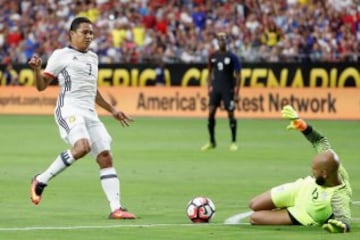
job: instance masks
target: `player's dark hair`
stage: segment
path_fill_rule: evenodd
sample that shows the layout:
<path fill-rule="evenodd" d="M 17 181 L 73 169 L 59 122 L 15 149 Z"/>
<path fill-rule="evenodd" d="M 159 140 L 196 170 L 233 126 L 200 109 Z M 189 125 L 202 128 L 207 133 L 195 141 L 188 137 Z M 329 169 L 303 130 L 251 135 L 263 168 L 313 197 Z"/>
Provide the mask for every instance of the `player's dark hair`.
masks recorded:
<path fill-rule="evenodd" d="M 81 23 L 88 23 L 92 24 L 92 23 L 88 18 L 84 17 L 79 17 L 75 18 L 72 22 L 70 27 L 70 31 L 76 31 L 79 27 Z"/>

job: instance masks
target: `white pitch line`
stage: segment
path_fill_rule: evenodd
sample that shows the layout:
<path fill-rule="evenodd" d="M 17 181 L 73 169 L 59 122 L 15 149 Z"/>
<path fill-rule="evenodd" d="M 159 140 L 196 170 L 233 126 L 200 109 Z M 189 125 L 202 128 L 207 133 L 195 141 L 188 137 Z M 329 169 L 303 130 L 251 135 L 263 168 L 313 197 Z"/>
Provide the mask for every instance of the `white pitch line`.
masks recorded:
<path fill-rule="evenodd" d="M 249 212 L 240 213 L 232 216 L 228 218 L 224 221 L 224 224 L 240 224 L 242 220 L 249 217 L 253 212 L 254 211 L 247 211 Z"/>
<path fill-rule="evenodd" d="M 78 226 L 45 226 L 23 227 L 13 227 L 7 228 L 3 227 L 2 229 L 0 226 L 0 231 L 25 231 L 46 230 L 71 230 L 92 229 L 102 229 L 121 228 L 140 228 L 167 227 L 180 226 L 191 227 L 215 225 L 225 225 L 221 223 L 217 224 L 217 223 L 204 224 L 195 224 L 191 223 L 185 224 L 179 224 L 173 223 L 175 224 L 136 224 L 110 225 Z"/>
<path fill-rule="evenodd" d="M 54 230 L 72 230 L 93 229 L 101 229 L 124 228 L 145 228 L 168 227 L 199 227 L 208 226 L 210 227 L 215 225 L 216 226 L 227 225 L 229 226 L 229 223 L 225 223 L 195 224 L 191 223 L 185 224 L 179 224 L 173 223 L 175 224 L 136 224 L 130 225 L 132 224 L 114 225 L 105 225 L 83 226 L 44 226 L 22 227 L 10 227 L 8 228 L 4 227 L 0 227 L 0 232 L 25 231 L 31 231 Z M 231 225 L 249 225 L 249 223 L 240 223 L 242 222 L 234 224 L 230 224 Z M 353 218 L 351 219 L 355 222 L 360 222 L 360 218 Z"/>

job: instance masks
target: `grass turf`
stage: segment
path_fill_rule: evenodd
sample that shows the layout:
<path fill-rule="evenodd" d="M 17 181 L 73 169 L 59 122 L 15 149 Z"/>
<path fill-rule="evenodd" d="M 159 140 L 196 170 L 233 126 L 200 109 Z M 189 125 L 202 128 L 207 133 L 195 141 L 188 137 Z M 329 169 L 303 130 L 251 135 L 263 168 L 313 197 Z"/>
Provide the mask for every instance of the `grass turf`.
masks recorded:
<path fill-rule="evenodd" d="M 0 172 L 1 191 L 0 239 L 88 239 L 278 239 L 332 239 L 339 238 L 339 234 L 328 234 L 318 227 L 284 226 L 268 226 L 257 227 L 246 225 L 229 226 L 223 224 L 225 219 L 237 213 L 248 211 L 247 202 L 253 196 L 275 185 L 310 174 L 310 161 L 315 152 L 301 134 L 284 130 L 288 121 L 280 120 L 238 120 L 238 134 L 239 152 L 229 152 L 230 134 L 227 119 L 217 119 L 216 133 L 218 144 L 217 149 L 201 153 L 200 148 L 207 140 L 206 119 L 158 118 L 138 118 L 131 127 L 125 128 L 109 117 L 102 118 L 113 138 L 113 148 L 114 162 L 121 179 L 122 203 L 141 218 L 136 220 L 124 221 L 108 220 L 109 208 L 99 182 L 98 168 L 94 160 L 88 155 L 51 181 L 39 206 L 32 205 L 29 199 L 30 180 L 33 175 L 45 169 L 60 152 L 69 147 L 59 139 L 57 128 L 51 116 L 0 116 L 1 165 Z M 354 221 L 351 234 L 340 235 L 342 239 L 359 239 L 360 220 L 359 195 L 360 177 L 359 172 L 359 142 L 360 130 L 358 121 L 318 121 L 309 121 L 328 137 L 351 175 L 354 204 L 352 208 Z M 192 198 L 199 195 L 208 196 L 213 200 L 217 208 L 215 217 L 210 224 L 190 224 L 185 213 L 186 204 Z"/>

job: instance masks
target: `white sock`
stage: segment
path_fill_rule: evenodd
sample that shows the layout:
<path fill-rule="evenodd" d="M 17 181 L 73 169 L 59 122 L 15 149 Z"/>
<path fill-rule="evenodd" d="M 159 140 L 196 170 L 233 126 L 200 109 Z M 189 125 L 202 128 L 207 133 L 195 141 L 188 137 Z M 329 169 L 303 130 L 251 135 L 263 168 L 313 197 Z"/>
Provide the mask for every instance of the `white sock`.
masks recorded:
<path fill-rule="evenodd" d="M 36 177 L 36 179 L 40 182 L 47 184 L 51 179 L 61 172 L 67 167 L 71 165 L 74 161 L 74 157 L 72 155 L 70 149 L 59 154 L 57 158 L 55 160 L 48 168 L 48 169 Z"/>
<path fill-rule="evenodd" d="M 115 169 L 112 167 L 108 168 L 100 169 L 100 179 L 103 190 L 109 202 L 111 210 L 111 212 L 115 211 L 115 210 L 120 208 L 120 182 Z"/>

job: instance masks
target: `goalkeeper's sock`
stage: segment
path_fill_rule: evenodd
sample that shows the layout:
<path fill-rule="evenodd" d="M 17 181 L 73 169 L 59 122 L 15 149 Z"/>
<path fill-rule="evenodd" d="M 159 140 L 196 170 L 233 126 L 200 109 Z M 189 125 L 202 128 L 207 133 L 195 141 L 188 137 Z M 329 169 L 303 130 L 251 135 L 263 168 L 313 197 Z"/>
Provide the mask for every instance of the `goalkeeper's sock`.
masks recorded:
<path fill-rule="evenodd" d="M 105 194 L 110 205 L 111 211 L 112 212 L 121 207 L 120 202 L 120 182 L 116 172 L 115 168 L 111 167 L 109 168 L 100 169 L 100 177 L 101 185 Z"/>
<path fill-rule="evenodd" d="M 74 161 L 74 157 L 72 155 L 70 149 L 59 154 L 57 158 L 55 160 L 48 168 L 48 169 L 36 177 L 37 180 L 42 183 L 47 184 L 50 180 L 61 172 L 66 168 L 70 166 Z"/>

